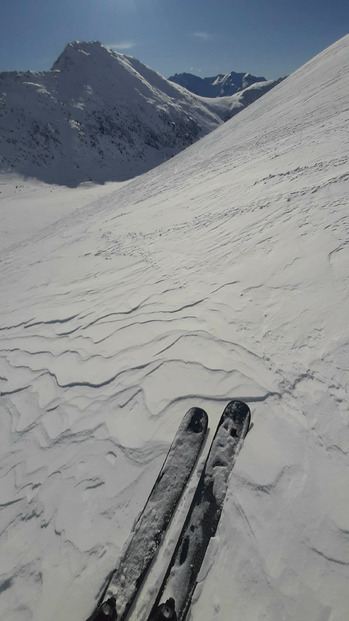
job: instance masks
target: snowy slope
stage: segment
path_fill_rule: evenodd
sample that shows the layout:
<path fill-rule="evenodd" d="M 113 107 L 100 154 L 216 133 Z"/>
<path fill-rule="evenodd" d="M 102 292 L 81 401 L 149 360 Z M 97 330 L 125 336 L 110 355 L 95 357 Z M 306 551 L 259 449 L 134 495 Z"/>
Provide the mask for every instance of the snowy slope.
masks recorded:
<path fill-rule="evenodd" d="M 91 611 L 105 576 L 114 566 L 134 521 L 146 498 L 184 412 L 195 404 L 208 411 L 212 431 L 229 398 L 245 399 L 252 409 L 253 423 L 233 472 L 219 530 L 207 557 L 191 614 L 193 620 L 346 621 L 349 604 L 348 409 L 348 133 L 348 65 L 349 37 L 344 38 L 310 62 L 246 110 L 168 162 L 40 232 L 25 243 L 1 254 L 1 410 L 0 617 L 12 621 L 83 621 Z M 145 588 L 134 618 L 145 619 L 153 578 Z"/>

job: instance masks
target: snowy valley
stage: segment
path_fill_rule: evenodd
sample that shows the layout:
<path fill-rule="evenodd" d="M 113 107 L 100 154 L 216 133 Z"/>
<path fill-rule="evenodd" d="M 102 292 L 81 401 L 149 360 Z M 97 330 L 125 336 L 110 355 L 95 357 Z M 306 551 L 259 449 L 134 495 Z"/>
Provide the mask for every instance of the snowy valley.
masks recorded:
<path fill-rule="evenodd" d="M 348 158 L 349 35 L 327 49 L 225 124 L 222 107 L 214 108 L 165 80 L 179 94 L 175 108 L 169 100 L 164 115 L 170 120 L 180 105 L 189 119 L 177 141 L 163 145 L 169 160 L 145 173 L 128 150 L 129 166 L 137 178 L 100 187 L 65 188 L 4 176 L 0 197 L 11 210 L 12 219 L 32 208 L 35 217 L 17 237 L 10 213 L 1 234 L 0 383 L 1 456 L 0 467 L 0 617 L 9 621 L 85 621 L 94 607 L 105 579 L 114 566 L 154 482 L 183 415 L 193 405 L 207 410 L 211 435 L 228 400 L 235 398 L 248 402 L 253 424 L 234 467 L 218 531 L 204 561 L 189 618 L 193 621 L 346 621 L 349 607 L 348 396 L 349 337 L 348 268 L 349 263 Z M 73 154 L 70 160 L 52 140 L 37 134 L 39 154 L 48 145 L 42 180 L 60 184 L 74 162 L 94 172 L 97 160 L 89 142 L 73 151 L 79 140 L 78 115 L 87 113 L 78 86 L 69 128 Z M 187 501 L 186 497 L 130 619 L 145 621 L 155 596 L 160 574 L 170 557 Z M 45 80 L 55 80 L 58 101 L 58 76 L 67 58 L 64 54 L 50 73 L 24 87 L 42 99 L 42 123 L 47 123 L 56 104 Z M 115 163 L 103 141 L 104 165 L 93 181 L 112 180 Z M 136 81 L 144 70 L 137 61 L 115 54 L 109 62 L 124 64 Z M 149 119 L 158 105 L 146 90 L 142 90 L 144 119 Z M 43 163 L 26 159 L 31 176 Z M 73 167 L 70 186 L 84 180 Z M 19 135 L 29 125 L 17 115 Z M 227 106 L 225 96 L 211 106 Z M 12 243 L 6 243 L 6 230 L 12 231 Z M 17 145 L 5 157 L 14 159 Z M 135 88 L 147 89 L 144 81 Z M 18 166 L 17 173 L 30 174 Z"/>

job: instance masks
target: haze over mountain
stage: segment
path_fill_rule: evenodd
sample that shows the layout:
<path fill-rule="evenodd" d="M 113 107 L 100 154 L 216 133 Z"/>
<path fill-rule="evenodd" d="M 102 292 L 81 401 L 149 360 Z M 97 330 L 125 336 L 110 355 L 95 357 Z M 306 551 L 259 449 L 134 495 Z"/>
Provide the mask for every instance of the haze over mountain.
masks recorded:
<path fill-rule="evenodd" d="M 219 529 L 205 559 L 191 610 L 191 621 L 348 621 L 349 533 L 348 480 L 349 464 L 348 389 L 349 243 L 348 203 L 349 35 L 320 54 L 247 109 L 159 167 L 126 183 L 110 185 L 109 194 L 43 229 L 39 218 L 31 237 L 0 253 L 0 340 L 1 500 L 0 523 L 0 618 L 9 621 L 84 621 L 93 609 L 105 579 L 116 564 L 134 522 L 151 489 L 182 416 L 191 406 L 201 406 L 209 413 L 211 437 L 224 406 L 232 398 L 243 398 L 252 408 L 253 424 L 233 471 Z M 145 621 L 184 515 L 183 503 L 132 615 L 132 621 Z M 63 189 L 48 185 L 40 196 L 42 214 L 59 203 Z M 78 204 L 80 190 L 63 188 L 73 210 Z M 14 220 L 17 216 L 15 201 L 10 204 Z"/>
<path fill-rule="evenodd" d="M 236 97 L 211 100 L 200 98 L 167 80 L 135 59 L 113 52 L 97 42 L 73 42 L 67 46 L 50 71 L 37 73 L 31 72 L 0 73 L 0 170 L 9 172 L 13 171 L 48 182 L 74 186 L 84 181 L 104 182 L 110 180 L 125 180 L 142 173 L 162 163 L 214 129 L 263 94 L 263 89 L 249 92 L 249 88 Z"/>

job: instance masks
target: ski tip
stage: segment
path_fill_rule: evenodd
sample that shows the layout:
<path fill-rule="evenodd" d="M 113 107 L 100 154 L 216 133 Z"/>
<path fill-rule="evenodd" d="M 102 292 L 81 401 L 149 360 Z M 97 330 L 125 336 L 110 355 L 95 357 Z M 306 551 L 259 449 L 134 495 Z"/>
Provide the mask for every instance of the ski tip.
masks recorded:
<path fill-rule="evenodd" d="M 118 616 L 116 609 L 116 599 L 113 595 L 100 604 L 94 612 L 91 617 L 88 618 L 87 621 L 117 621 Z"/>
<path fill-rule="evenodd" d="M 189 418 L 187 429 L 197 434 L 201 433 L 206 432 L 207 427 L 208 423 L 208 416 L 205 410 L 197 407 L 193 407 L 186 413 Z"/>
<path fill-rule="evenodd" d="M 175 601 L 171 596 L 167 601 L 159 605 L 153 612 L 147 621 L 177 621 L 177 616 L 175 608 Z"/>
<path fill-rule="evenodd" d="M 251 415 L 250 409 L 246 403 L 242 401 L 238 400 L 232 400 L 226 406 L 223 413 L 223 417 L 228 417 L 232 419 L 237 425 L 241 426 L 245 426 L 246 423 L 248 423 L 247 428 L 248 429 L 250 423 Z"/>

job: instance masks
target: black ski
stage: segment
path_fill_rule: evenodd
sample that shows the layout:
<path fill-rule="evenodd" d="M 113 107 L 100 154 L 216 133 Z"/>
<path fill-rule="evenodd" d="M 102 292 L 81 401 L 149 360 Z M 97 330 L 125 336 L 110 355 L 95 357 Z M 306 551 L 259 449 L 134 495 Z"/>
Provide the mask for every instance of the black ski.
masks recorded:
<path fill-rule="evenodd" d="M 240 401 L 231 401 L 226 407 L 219 422 L 208 456 L 176 547 L 148 621 L 183 621 L 187 614 L 195 587 L 198 574 L 211 538 L 215 535 L 221 514 L 228 486 L 228 480 L 237 456 L 250 425 L 250 411 L 247 405 Z"/>
<path fill-rule="evenodd" d="M 96 609 L 88 621 L 102 621 L 106 619 L 122 621 L 126 616 L 135 598 L 156 553 L 197 460 L 206 435 L 208 419 L 205 411 L 199 408 L 191 408 L 184 417 L 170 448 L 159 475 L 153 487 L 146 504 L 135 525 L 125 550 L 115 570 L 109 579 Z"/>

